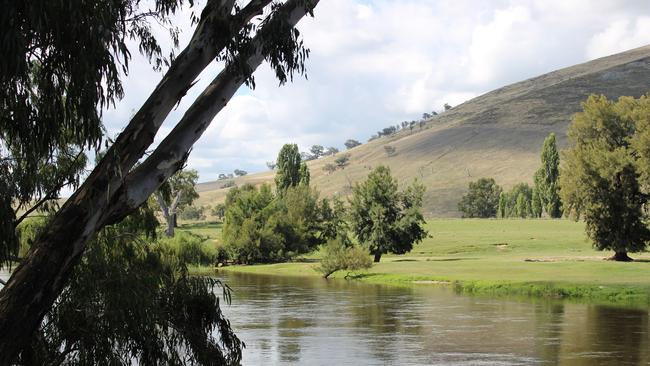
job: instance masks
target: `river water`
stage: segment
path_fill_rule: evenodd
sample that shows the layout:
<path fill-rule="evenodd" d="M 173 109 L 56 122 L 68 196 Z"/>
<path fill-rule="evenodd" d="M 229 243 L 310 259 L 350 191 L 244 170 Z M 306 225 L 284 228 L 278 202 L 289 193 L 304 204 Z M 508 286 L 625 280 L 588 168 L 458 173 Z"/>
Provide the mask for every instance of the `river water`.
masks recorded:
<path fill-rule="evenodd" d="M 223 308 L 237 334 L 246 343 L 243 364 L 251 365 L 650 365 L 649 310 L 545 300 L 512 300 L 456 295 L 451 289 L 430 285 L 420 285 L 408 288 L 366 284 L 350 281 L 221 273 L 219 277 L 233 288 L 232 304 Z"/>

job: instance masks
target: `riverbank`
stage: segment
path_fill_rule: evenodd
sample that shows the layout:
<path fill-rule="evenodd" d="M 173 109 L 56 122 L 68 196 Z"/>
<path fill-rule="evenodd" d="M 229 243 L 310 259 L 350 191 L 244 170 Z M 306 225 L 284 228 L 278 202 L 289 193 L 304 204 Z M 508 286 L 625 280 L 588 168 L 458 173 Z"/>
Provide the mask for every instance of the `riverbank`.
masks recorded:
<path fill-rule="evenodd" d="M 650 257 L 648 253 L 631 255 L 638 260 L 629 264 L 602 260 L 612 253 L 594 251 L 585 236 L 583 224 L 564 220 L 428 220 L 427 227 L 431 236 L 418 246 L 409 254 L 400 256 L 386 255 L 368 271 L 353 274 L 354 280 L 373 283 L 407 286 L 452 286 L 458 293 L 479 294 L 495 296 L 528 296 L 562 298 L 584 301 L 650 306 Z M 318 265 L 319 254 L 315 253 L 290 263 L 222 267 L 219 271 L 239 272 L 291 276 L 320 276 L 313 268 Z M 198 274 L 215 273 L 213 268 L 194 268 L 192 272 Z M 218 244 L 220 235 L 215 230 L 211 235 Z M 334 273 L 333 278 L 343 278 L 347 273 Z"/>

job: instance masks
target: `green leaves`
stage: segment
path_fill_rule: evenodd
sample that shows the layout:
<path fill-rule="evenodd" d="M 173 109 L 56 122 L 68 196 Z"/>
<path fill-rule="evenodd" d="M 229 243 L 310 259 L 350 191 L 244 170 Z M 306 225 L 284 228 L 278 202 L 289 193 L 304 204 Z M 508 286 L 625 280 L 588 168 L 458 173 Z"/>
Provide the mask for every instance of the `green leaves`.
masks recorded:
<path fill-rule="evenodd" d="M 382 254 L 389 253 L 402 254 L 410 251 L 414 245 L 426 237 L 427 233 L 422 226 L 424 219 L 421 213 L 422 198 L 425 188 L 416 181 L 402 192 L 398 191 L 398 181 L 391 176 L 390 169 L 380 165 L 372 171 L 365 182 L 356 185 L 353 190 L 353 195 L 350 201 L 350 209 L 351 229 L 361 243 L 375 256 L 377 262 Z"/>
<path fill-rule="evenodd" d="M 481 178 L 474 182 L 469 182 L 469 190 L 461 199 L 458 205 L 458 209 L 462 212 L 463 217 L 467 217 L 471 218 L 476 217 L 485 218 L 497 216 L 497 209 L 502 191 L 501 187 L 497 185 L 493 178 Z"/>

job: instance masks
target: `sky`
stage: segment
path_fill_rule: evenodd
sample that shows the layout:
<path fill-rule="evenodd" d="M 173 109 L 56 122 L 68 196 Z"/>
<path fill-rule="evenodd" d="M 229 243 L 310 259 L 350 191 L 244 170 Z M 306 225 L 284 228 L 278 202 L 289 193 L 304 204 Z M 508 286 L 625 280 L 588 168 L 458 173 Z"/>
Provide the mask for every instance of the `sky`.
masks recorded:
<path fill-rule="evenodd" d="M 454 106 L 496 88 L 561 68 L 645 45 L 650 43 L 650 1 L 548 0 L 487 1 L 471 0 L 321 0 L 315 11 L 315 18 L 304 18 L 298 26 L 311 53 L 307 65 L 307 76 L 280 87 L 270 68 L 264 64 L 256 73 L 256 90 L 242 87 L 213 122 L 194 148 L 188 160 L 188 168 L 198 169 L 201 182 L 215 180 L 219 174 L 241 169 L 251 173 L 267 170 L 265 162 L 274 160 L 283 143 L 296 143 L 303 152 L 314 144 L 344 149 L 343 143 L 350 138 L 365 142 L 372 134 L 386 126 L 417 119 L 425 112 L 442 109 L 445 102 Z M 124 79 L 125 97 L 115 107 L 104 112 L 104 123 L 111 137 L 117 135 L 161 79 L 162 74 L 153 71 L 144 59 L 135 56 L 130 65 L 130 74 Z M 199 80 L 165 122 L 155 140 L 161 141 L 204 87 L 219 72 L 216 64 L 206 69 Z M 184 47 L 192 33 L 189 17 L 192 10 L 188 9 L 176 16 L 176 22 L 182 29 L 180 47 Z M 165 39 L 164 30 L 158 30 L 161 40 Z M 205 3 L 199 0 L 196 11 Z"/>

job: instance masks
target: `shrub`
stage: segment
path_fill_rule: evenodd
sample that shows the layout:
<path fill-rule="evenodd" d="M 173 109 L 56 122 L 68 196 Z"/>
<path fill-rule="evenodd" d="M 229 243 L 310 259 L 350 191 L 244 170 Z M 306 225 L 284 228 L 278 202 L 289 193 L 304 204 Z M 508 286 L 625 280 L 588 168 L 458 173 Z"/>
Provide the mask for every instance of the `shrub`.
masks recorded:
<path fill-rule="evenodd" d="M 189 232 L 179 231 L 175 236 L 162 239 L 159 241 L 162 246 L 170 248 L 175 255 L 184 263 L 196 265 L 211 265 L 215 263 L 216 259 L 217 249 L 211 242 L 200 236 Z"/>
<path fill-rule="evenodd" d="M 358 246 L 346 246 L 343 240 L 336 238 L 328 241 L 323 248 L 323 256 L 319 266 L 314 268 L 323 275 L 323 278 L 327 278 L 336 271 L 342 270 L 353 271 L 371 268 L 372 264 L 372 260 L 365 249 Z"/>

